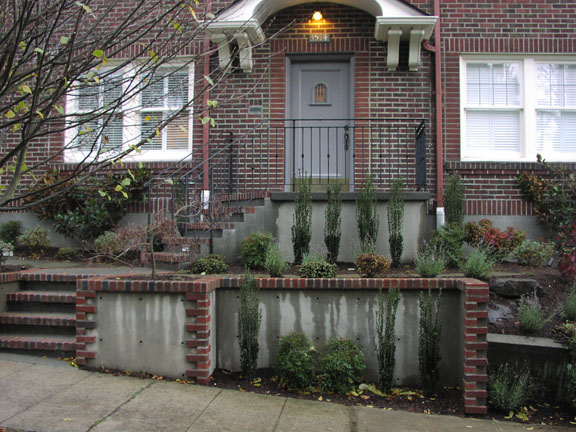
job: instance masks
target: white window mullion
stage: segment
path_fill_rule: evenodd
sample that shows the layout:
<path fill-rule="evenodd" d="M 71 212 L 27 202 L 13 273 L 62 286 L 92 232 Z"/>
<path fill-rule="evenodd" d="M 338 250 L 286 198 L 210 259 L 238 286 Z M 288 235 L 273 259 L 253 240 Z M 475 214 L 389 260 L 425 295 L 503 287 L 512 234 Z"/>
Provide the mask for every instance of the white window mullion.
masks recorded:
<path fill-rule="evenodd" d="M 537 81 L 537 65 L 533 58 L 526 58 L 524 61 L 524 67 L 523 82 L 525 83 L 523 95 L 524 97 L 524 109 L 522 125 L 522 131 L 521 142 L 524 142 L 524 147 L 522 153 L 522 158 L 526 160 L 535 160 L 538 153 L 538 121 L 536 107 L 537 109 L 538 93 L 531 84 Z"/>

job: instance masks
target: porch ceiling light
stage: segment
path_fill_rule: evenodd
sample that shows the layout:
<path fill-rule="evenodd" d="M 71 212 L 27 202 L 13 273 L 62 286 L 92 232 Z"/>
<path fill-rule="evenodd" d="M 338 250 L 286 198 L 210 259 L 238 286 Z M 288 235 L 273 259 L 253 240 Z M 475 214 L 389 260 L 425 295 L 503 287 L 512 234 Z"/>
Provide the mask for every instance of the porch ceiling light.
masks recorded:
<path fill-rule="evenodd" d="M 323 15 L 322 15 L 321 11 L 318 10 L 313 13 L 312 17 L 314 21 L 319 21 L 323 19 Z"/>

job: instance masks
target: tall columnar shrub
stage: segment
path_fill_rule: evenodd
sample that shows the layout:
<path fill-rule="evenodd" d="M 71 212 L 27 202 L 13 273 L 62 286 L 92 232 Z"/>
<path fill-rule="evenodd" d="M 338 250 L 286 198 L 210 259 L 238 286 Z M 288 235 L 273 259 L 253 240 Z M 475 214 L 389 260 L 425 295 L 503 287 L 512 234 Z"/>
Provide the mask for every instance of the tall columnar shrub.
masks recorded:
<path fill-rule="evenodd" d="M 312 211 L 311 188 L 311 177 L 302 176 L 299 190 L 295 205 L 292 229 L 291 231 L 294 256 L 294 262 L 299 265 L 302 261 L 303 257 L 309 253 L 309 246 L 311 239 Z"/>
<path fill-rule="evenodd" d="M 377 339 L 376 350 L 378 362 L 380 379 L 380 385 L 383 391 L 387 393 L 391 392 L 394 376 L 396 343 L 395 328 L 395 323 L 396 315 L 401 296 L 399 286 L 394 286 L 388 292 L 387 297 L 381 289 L 378 299 L 377 324 Z"/>
<path fill-rule="evenodd" d="M 400 266 L 403 249 L 403 236 L 402 232 L 405 201 L 404 188 L 402 179 L 399 179 L 392 182 L 390 193 L 390 198 L 387 209 L 390 249 L 392 260 L 392 266 L 396 268 Z"/>
<path fill-rule="evenodd" d="M 377 209 L 377 192 L 371 176 L 367 176 L 363 187 L 358 194 L 356 201 L 356 209 L 357 225 L 361 251 L 366 253 L 375 249 L 379 226 L 379 221 Z"/>
<path fill-rule="evenodd" d="M 446 186 L 444 202 L 445 208 L 446 223 L 455 223 L 462 226 L 464 222 L 465 210 L 465 191 L 464 186 L 457 174 L 450 175 L 450 177 Z"/>
<path fill-rule="evenodd" d="M 252 274 L 246 272 L 240 286 L 239 332 L 240 360 L 242 373 L 249 378 L 253 377 L 256 371 L 259 348 L 258 337 L 262 315 L 259 306 L 259 290 L 255 279 Z"/>
<path fill-rule="evenodd" d="M 419 372 L 424 392 L 427 395 L 435 394 L 439 377 L 440 346 L 441 324 L 439 317 L 439 313 L 441 297 L 441 290 L 434 301 L 430 288 L 426 296 L 421 291 L 419 302 L 420 309 L 419 338 L 418 356 L 419 360 Z"/>
<path fill-rule="evenodd" d="M 327 248 L 327 261 L 332 264 L 336 263 L 339 251 L 341 236 L 341 206 L 340 185 L 336 183 L 330 185 L 327 190 L 327 196 L 328 200 L 325 215 L 324 242 Z"/>

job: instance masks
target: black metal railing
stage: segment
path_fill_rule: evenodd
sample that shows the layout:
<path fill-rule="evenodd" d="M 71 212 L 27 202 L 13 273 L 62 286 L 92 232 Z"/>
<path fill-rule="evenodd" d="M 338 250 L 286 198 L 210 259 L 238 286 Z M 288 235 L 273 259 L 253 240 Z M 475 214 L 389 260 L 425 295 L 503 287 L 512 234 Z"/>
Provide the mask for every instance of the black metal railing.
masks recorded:
<path fill-rule="evenodd" d="M 270 191 L 296 191 L 303 175 L 311 178 L 313 190 L 322 191 L 329 183 L 339 182 L 342 191 L 354 191 L 361 186 L 368 174 L 380 191 L 387 191 L 393 179 L 404 179 L 406 191 L 425 190 L 427 185 L 426 172 L 426 122 L 420 119 L 284 119 L 280 120 L 266 120 L 253 126 L 241 134 L 228 132 L 211 139 L 210 154 L 206 161 L 195 161 L 189 157 L 186 162 L 165 170 L 149 182 L 149 213 L 165 212 L 178 219 L 184 235 L 190 234 L 189 227 L 205 226 L 214 227 L 235 208 Z"/>

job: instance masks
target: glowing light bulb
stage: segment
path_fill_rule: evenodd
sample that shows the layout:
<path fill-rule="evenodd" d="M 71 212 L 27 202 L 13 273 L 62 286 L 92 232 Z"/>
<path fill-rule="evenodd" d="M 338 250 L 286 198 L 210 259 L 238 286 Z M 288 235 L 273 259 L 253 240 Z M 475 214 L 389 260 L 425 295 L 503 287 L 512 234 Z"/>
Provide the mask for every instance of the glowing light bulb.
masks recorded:
<path fill-rule="evenodd" d="M 312 16 L 313 20 L 318 21 L 322 20 L 323 18 L 323 16 L 321 12 L 319 11 L 315 11 Z"/>

